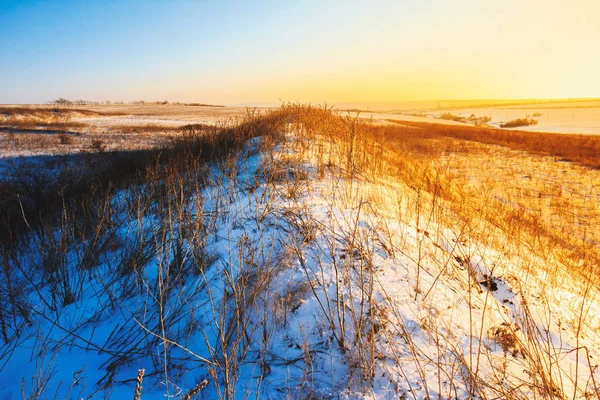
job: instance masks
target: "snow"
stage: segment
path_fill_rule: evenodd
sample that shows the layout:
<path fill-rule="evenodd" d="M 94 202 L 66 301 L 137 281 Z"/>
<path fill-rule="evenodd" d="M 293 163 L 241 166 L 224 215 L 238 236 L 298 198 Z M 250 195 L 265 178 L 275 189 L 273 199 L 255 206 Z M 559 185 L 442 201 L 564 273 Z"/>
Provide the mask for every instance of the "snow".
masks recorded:
<path fill-rule="evenodd" d="M 600 357 L 600 309 L 597 288 L 588 288 L 587 301 L 582 304 L 582 290 L 565 281 L 548 283 L 543 270 L 527 264 L 546 262 L 524 250 L 522 255 L 511 255 L 464 235 L 456 226 L 415 219 L 408 210 L 416 194 L 401 182 L 387 178 L 345 178 L 333 168 L 320 177 L 313 159 L 299 155 L 292 130 L 273 156 L 286 168 L 292 160 L 298 181 L 290 183 L 290 174 L 272 182 L 261 175 L 269 158 L 261 152 L 261 138 L 250 140 L 236 163 L 234 176 L 215 166 L 211 171 L 210 184 L 185 202 L 187 220 L 163 221 L 164 216 L 149 212 L 139 219 L 127 208 L 136 202 L 134 191 L 120 191 L 110 201 L 115 215 L 114 242 L 122 244 L 106 252 L 93 269 L 71 274 L 70 281 L 77 290 L 74 302 L 53 309 L 48 284 L 41 275 L 34 276 L 22 300 L 31 307 L 32 324 L 22 319 L 10 342 L 0 346 L 0 390 L 6 400 L 20 398 L 22 385 L 28 394 L 40 382 L 45 396 L 126 398 L 133 395 L 134 380 L 140 367 L 147 369 L 142 394 L 143 399 L 178 398 L 206 378 L 211 382 L 200 394 L 200 398 L 220 398 L 226 390 L 223 362 L 235 363 L 228 378 L 235 398 L 253 395 L 263 398 L 305 397 L 324 398 L 467 398 L 481 392 L 493 398 L 510 391 L 518 398 L 532 397 L 540 376 L 523 371 L 533 371 L 541 342 L 550 348 L 549 368 L 568 396 L 582 397 L 592 386 L 591 376 L 600 383 L 600 371 L 587 363 L 582 347 L 596 360 Z M 169 264 L 176 257 L 192 261 L 192 239 L 172 236 L 185 224 L 199 221 L 213 227 L 206 240 L 206 256 L 211 262 L 204 268 L 172 277 Z M 143 243 L 150 258 L 124 281 L 116 279 L 118 270 L 125 268 L 126 251 Z M 20 255 L 12 271 L 24 271 L 41 263 L 40 239 L 32 238 L 30 251 Z M 60 262 L 70 271 L 82 261 L 82 247 L 71 249 Z M 159 282 L 165 279 L 180 279 L 170 293 L 161 293 Z M 579 331 L 577 323 L 581 309 L 588 326 Z M 229 347 L 221 343 L 225 334 L 231 335 Z M 173 242 L 183 241 L 178 256 Z M 232 320 L 243 324 L 244 329 L 236 330 Z M 27 279 L 25 275 L 15 272 L 15 280 Z M 574 371 L 579 374 L 575 393 Z M 234 312 L 243 305 L 241 316 Z M 542 342 L 530 340 L 536 334 Z"/>

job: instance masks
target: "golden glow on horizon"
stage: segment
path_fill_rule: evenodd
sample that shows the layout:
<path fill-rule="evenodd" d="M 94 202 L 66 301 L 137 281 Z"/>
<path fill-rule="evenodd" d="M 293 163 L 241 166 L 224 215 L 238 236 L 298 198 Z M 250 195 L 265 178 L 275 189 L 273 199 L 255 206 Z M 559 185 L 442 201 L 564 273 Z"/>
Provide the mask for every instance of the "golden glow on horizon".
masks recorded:
<path fill-rule="evenodd" d="M 227 76 L 235 82 L 235 86 L 217 79 L 214 87 L 206 87 L 221 93 L 215 99 L 223 102 L 235 98 L 251 101 L 275 101 L 279 99 L 297 101 L 391 102 L 402 100 L 499 98 L 551 98 L 600 97 L 600 24 L 595 20 L 600 14 L 600 1 L 509 1 L 502 2 L 480 2 L 472 11 L 458 2 L 453 12 L 432 14 L 419 23 L 425 26 L 416 30 L 412 25 L 406 28 L 388 23 L 384 29 L 366 33 L 364 37 L 355 32 L 342 39 L 332 40 L 324 39 L 325 46 L 315 42 L 312 54 L 295 53 L 293 47 L 270 59 L 267 65 L 251 65 L 244 71 L 233 71 Z M 475 3 L 465 2 L 471 7 Z"/>

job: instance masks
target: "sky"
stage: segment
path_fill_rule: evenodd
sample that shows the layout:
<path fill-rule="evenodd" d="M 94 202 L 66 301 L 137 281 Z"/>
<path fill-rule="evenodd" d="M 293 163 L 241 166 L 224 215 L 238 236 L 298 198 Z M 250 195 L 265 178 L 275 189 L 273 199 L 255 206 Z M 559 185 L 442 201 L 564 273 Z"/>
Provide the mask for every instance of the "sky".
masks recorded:
<path fill-rule="evenodd" d="M 353 0 L 239 1 L 59 1 L 0 1 L 0 103 L 41 103 L 60 97 L 101 101 L 162 100 L 219 104 L 274 104 L 284 101 L 344 103 L 376 103 L 445 99 L 496 99 L 600 97 L 600 0 L 425 0 L 367 1 Z"/>

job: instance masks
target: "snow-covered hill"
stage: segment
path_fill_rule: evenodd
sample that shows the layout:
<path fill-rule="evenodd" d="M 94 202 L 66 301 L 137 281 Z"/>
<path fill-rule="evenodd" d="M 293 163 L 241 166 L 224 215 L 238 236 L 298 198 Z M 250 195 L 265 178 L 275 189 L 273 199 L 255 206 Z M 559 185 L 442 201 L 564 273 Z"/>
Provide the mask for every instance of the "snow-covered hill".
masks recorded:
<path fill-rule="evenodd" d="M 518 246 L 504 231 L 480 218 L 466 219 L 455 210 L 453 199 L 401 178 L 389 161 L 398 155 L 375 139 L 331 134 L 293 116 L 281 128 L 282 140 L 260 135 L 249 140 L 236 156 L 208 167 L 201 164 L 187 170 L 169 170 L 144 185 L 118 191 L 95 209 L 98 232 L 79 231 L 74 221 L 54 230 L 31 235 L 28 244 L 17 252 L 3 255 L 3 343 L 0 349 L 0 390 L 6 399 L 29 398 L 126 398 L 134 396 L 137 372 L 143 368 L 141 398 L 370 398 L 385 399 L 488 398 L 597 398 L 600 381 L 600 306 L 597 285 L 555 271 L 564 266 L 531 246 Z M 348 125 L 352 134 L 361 127 Z"/>

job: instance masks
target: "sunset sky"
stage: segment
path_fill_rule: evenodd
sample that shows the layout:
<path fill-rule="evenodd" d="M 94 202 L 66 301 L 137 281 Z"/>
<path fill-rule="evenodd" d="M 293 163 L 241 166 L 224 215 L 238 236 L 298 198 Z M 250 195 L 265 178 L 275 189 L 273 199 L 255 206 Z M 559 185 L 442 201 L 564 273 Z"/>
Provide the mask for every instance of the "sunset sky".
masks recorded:
<path fill-rule="evenodd" d="M 275 1 L 8 1 L 0 0 L 0 103 L 38 103 L 60 97 L 95 100 L 162 100 L 229 104 L 252 103 L 277 103 L 281 100 L 323 102 L 393 102 L 409 100 L 600 97 L 600 0 L 519 0 Z"/>

